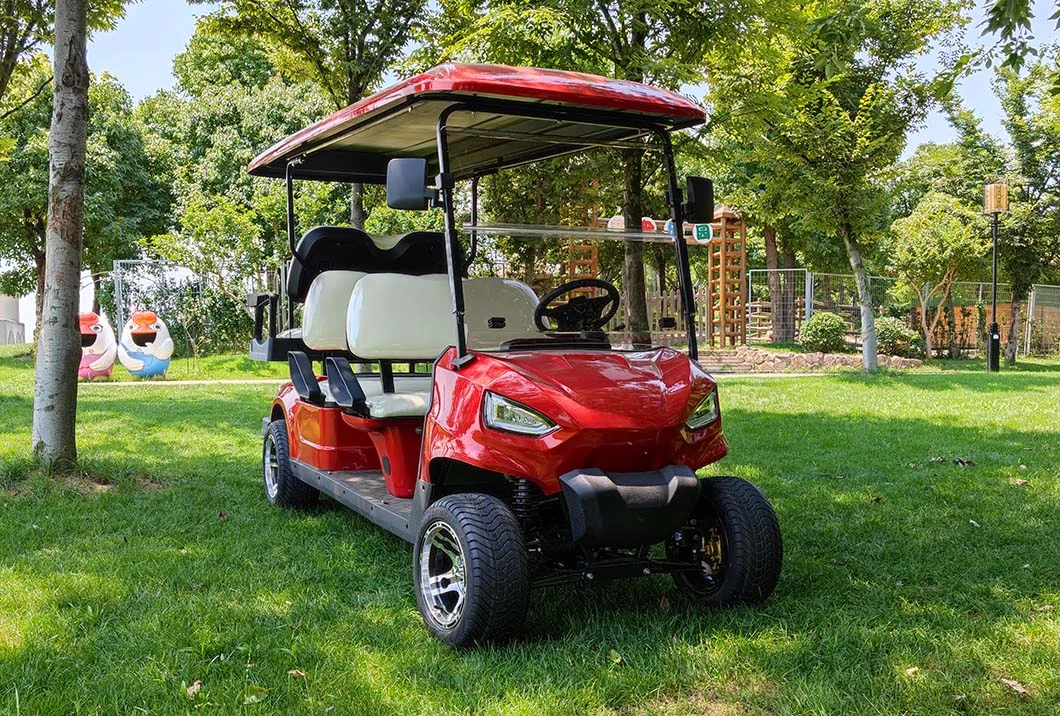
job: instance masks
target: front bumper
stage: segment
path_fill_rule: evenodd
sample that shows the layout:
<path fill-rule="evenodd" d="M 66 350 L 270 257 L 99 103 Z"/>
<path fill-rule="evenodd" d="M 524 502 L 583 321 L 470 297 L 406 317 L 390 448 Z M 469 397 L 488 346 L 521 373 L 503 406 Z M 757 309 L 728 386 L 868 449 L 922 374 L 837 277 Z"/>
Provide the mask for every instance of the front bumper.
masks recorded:
<path fill-rule="evenodd" d="M 695 506 L 700 492 L 700 483 L 693 470 L 685 466 L 674 465 L 655 471 L 623 473 L 607 473 L 598 469 L 573 470 L 559 477 L 563 499 L 575 544 L 588 547 L 631 547 L 661 542 L 684 524 Z"/>

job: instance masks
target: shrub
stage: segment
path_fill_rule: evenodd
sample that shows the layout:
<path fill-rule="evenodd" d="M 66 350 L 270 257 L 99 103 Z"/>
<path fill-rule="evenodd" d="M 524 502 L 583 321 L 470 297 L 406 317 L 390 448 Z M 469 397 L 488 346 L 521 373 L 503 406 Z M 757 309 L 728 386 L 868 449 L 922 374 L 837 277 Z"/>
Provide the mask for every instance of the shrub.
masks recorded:
<path fill-rule="evenodd" d="M 813 314 L 811 318 L 803 325 L 798 343 L 809 350 L 830 353 L 845 352 L 849 349 L 846 340 L 847 324 L 841 317 L 833 313 L 821 311 Z"/>
<path fill-rule="evenodd" d="M 911 358 L 923 356 L 923 339 L 917 332 L 907 327 L 901 320 L 891 317 L 876 318 L 876 328 L 878 352 L 886 355 Z"/>

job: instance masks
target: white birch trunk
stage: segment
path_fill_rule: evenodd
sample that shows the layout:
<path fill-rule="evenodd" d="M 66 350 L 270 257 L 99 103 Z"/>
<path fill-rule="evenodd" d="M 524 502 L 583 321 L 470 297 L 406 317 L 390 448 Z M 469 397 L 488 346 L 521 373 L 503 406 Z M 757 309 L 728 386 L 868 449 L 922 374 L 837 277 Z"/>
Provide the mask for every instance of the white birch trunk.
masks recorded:
<path fill-rule="evenodd" d="M 77 393 L 77 370 L 81 352 L 78 322 L 79 291 L 82 247 L 85 166 L 89 78 L 86 55 L 86 30 L 87 0 L 57 0 L 55 12 L 55 25 L 53 110 L 49 140 L 50 174 L 43 309 L 36 360 L 32 438 L 34 456 L 50 470 L 70 468 L 76 458 L 75 426 Z"/>
<path fill-rule="evenodd" d="M 868 276 L 863 264 L 860 248 L 849 226 L 843 228 L 843 236 L 851 266 L 853 270 L 858 291 L 860 304 L 863 371 L 868 372 L 878 372 L 878 360 L 875 324 Z"/>

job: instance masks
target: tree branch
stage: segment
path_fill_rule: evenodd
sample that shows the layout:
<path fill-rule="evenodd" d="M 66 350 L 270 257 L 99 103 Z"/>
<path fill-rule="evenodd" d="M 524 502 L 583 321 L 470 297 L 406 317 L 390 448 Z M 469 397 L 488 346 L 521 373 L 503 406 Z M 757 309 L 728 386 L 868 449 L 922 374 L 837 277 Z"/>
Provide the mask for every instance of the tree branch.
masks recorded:
<path fill-rule="evenodd" d="M 0 121 L 1 121 L 16 113 L 31 102 L 42 93 L 47 86 L 52 82 L 53 78 L 51 75 L 41 83 L 31 95 L 21 102 L 21 103 L 0 115 Z"/>

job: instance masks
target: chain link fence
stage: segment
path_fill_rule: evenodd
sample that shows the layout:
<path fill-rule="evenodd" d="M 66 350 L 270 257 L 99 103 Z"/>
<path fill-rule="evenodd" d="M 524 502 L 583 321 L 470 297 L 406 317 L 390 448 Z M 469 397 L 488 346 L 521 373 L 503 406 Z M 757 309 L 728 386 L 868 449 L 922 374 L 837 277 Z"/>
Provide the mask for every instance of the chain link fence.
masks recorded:
<path fill-rule="evenodd" d="M 785 343 L 797 341 L 805 321 L 818 311 L 827 311 L 840 316 L 847 322 L 849 339 L 854 343 L 860 343 L 861 319 L 857 287 L 853 275 L 816 273 L 802 269 L 748 270 L 747 342 L 768 342 Z M 927 324 L 935 323 L 931 338 L 936 351 L 955 356 L 979 353 L 985 345 L 986 328 L 991 318 L 991 284 L 987 282 L 955 282 L 946 300 L 934 295 L 928 303 Z M 1060 352 L 1060 286 L 1034 285 L 1026 301 L 1020 303 L 1017 324 L 1020 354 L 1040 355 Z M 920 303 L 915 293 L 896 278 L 873 276 L 868 278 L 875 315 L 899 318 L 914 330 L 923 333 Z M 1012 298 L 1010 288 L 999 284 L 997 296 L 997 321 L 1000 325 L 1002 342 L 1007 343 L 1012 322 Z"/>

